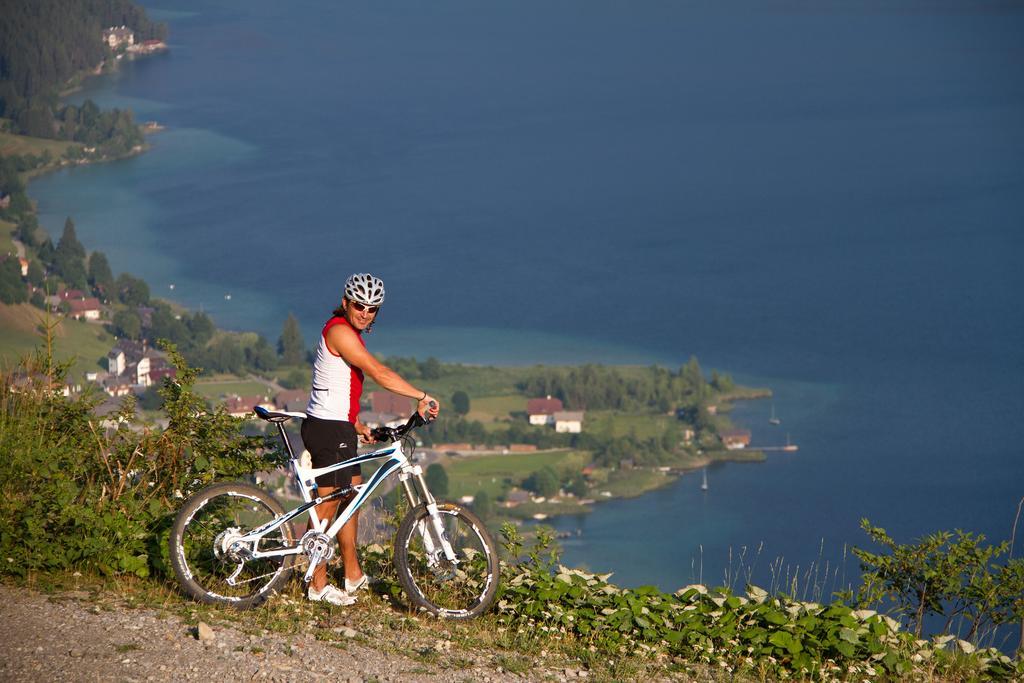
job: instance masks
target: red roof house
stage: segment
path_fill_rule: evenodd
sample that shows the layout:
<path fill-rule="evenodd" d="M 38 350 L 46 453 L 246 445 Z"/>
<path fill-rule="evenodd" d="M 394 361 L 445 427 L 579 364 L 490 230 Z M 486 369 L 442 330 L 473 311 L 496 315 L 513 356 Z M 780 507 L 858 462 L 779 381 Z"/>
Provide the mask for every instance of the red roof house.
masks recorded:
<path fill-rule="evenodd" d="M 68 300 L 69 316 L 75 319 L 98 320 L 100 317 L 100 303 L 98 299 L 94 297 L 89 297 L 91 298 Z"/>
<path fill-rule="evenodd" d="M 375 391 L 370 393 L 370 399 L 371 411 L 377 413 L 404 416 L 410 416 L 415 407 L 415 403 L 412 399 L 385 391 Z"/>
<path fill-rule="evenodd" d="M 542 398 L 536 398 L 527 400 L 527 411 L 530 423 L 537 425 L 554 424 L 554 414 L 563 411 L 563 402 L 559 399 L 549 396 Z"/>

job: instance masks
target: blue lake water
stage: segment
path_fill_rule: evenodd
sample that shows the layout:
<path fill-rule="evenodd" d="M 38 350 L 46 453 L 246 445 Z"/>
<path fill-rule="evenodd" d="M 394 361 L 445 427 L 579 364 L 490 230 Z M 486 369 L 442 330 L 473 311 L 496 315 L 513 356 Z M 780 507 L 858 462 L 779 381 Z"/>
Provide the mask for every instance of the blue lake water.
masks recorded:
<path fill-rule="evenodd" d="M 856 525 L 865 516 L 905 541 L 936 529 L 963 528 L 1007 539 L 1024 486 L 1024 267 L 1024 12 L 1018 4 L 951 2 L 714 2 L 570 0 L 558 3 L 394 2 L 252 2 L 152 2 L 171 29 L 169 53 L 131 63 L 78 94 L 167 125 L 139 158 L 52 174 L 31 184 L 45 226 L 57 236 L 66 214 L 74 216 L 83 243 L 107 253 L 114 268 L 146 277 L 156 293 L 208 311 L 225 327 L 259 330 L 276 340 L 287 312 L 295 311 L 311 341 L 351 271 L 368 270 L 385 278 L 389 295 L 371 350 L 478 363 L 598 362 L 682 364 L 691 354 L 747 383 L 772 387 L 782 426 L 768 425 L 769 403 L 742 404 L 735 413 L 760 445 L 798 441 L 800 452 L 772 455 L 765 464 L 713 467 L 707 494 L 693 475 L 647 497 L 606 503 L 586 518 L 557 520 L 559 528 L 583 532 L 565 541 L 566 562 L 614 572 L 619 583 L 672 589 L 698 578 L 717 584 L 744 567 L 764 586 L 812 567 L 856 573 L 843 546 L 864 541 Z"/>

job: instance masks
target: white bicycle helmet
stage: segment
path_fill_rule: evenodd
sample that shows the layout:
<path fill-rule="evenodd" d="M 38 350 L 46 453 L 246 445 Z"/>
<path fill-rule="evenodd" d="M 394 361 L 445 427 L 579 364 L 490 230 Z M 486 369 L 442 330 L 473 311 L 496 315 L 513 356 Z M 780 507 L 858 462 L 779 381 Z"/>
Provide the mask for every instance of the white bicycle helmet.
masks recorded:
<path fill-rule="evenodd" d="M 380 306 L 384 302 L 385 292 L 382 280 L 368 273 L 358 273 L 352 275 L 347 279 L 344 292 L 346 299 L 369 306 Z"/>

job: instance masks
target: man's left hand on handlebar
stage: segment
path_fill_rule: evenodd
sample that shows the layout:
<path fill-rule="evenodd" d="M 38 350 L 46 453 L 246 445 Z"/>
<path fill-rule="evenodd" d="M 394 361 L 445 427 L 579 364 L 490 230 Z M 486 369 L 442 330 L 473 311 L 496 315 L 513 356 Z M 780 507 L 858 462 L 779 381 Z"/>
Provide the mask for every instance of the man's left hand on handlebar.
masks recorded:
<path fill-rule="evenodd" d="M 424 397 L 418 402 L 417 411 L 425 420 L 430 421 L 435 420 L 439 412 L 440 406 L 436 398 L 429 395 L 424 392 Z"/>

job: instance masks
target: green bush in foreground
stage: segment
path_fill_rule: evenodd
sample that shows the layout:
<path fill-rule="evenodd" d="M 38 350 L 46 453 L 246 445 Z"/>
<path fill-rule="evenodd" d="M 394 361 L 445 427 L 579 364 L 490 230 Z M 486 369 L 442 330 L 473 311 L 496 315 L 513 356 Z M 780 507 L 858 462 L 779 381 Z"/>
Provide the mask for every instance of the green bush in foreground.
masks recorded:
<path fill-rule="evenodd" d="M 907 620 L 916 635 L 920 635 L 925 617 L 931 615 L 946 617 L 944 632 L 949 632 L 955 619 L 968 624 L 967 641 L 984 642 L 992 637 L 999 626 L 1011 623 L 1024 623 L 1024 559 L 1011 557 L 1001 564 L 996 561 L 1010 553 L 1010 541 L 993 546 L 984 544 L 985 536 L 957 530 L 955 534 L 943 531 L 930 534 L 911 544 L 899 544 L 882 529 L 863 519 L 860 527 L 887 552 L 875 553 L 856 547 L 852 552 L 860 560 L 863 573 L 862 585 L 856 597 L 858 602 L 865 605 L 892 604 L 896 613 Z"/>
<path fill-rule="evenodd" d="M 207 412 L 201 398 L 191 391 L 196 374 L 171 346 L 170 353 L 179 370 L 178 380 L 166 382 L 160 390 L 169 424 L 162 430 L 136 423 L 133 400 L 127 399 L 119 412 L 100 420 L 92 412 L 101 397 L 91 393 L 69 399 L 56 390 L 67 367 L 54 366 L 51 359 L 40 355 L 26 362 L 18 372 L 6 374 L 0 379 L 0 525 L 0 574 L 24 575 L 36 570 L 91 569 L 108 575 L 128 573 L 146 577 L 153 570 L 166 572 L 165 532 L 183 496 L 215 479 L 238 477 L 280 464 L 278 452 L 266 448 L 263 438 L 242 436 L 241 421 L 226 414 L 222 408 Z"/>
<path fill-rule="evenodd" d="M 734 595 L 727 589 L 693 585 L 669 595 L 649 586 L 626 590 L 608 583 L 609 575 L 595 575 L 558 565 L 555 553 L 542 554 L 552 539 L 544 534 L 525 562 L 509 567 L 498 607 L 502 619 L 511 625 L 541 630 L 556 638 L 570 636 L 587 639 L 603 651 L 626 653 L 662 650 L 683 656 L 687 661 L 703 662 L 735 671 L 777 676 L 794 675 L 823 678 L 883 675 L 902 679 L 924 672 L 967 668 L 977 675 L 1005 679 L 1024 673 L 1023 667 L 995 649 L 977 651 L 970 643 L 947 636 L 929 642 L 900 630 L 897 621 L 870 610 L 855 610 L 840 602 L 827 605 L 796 601 L 749 585 L 746 597 Z M 506 527 L 505 534 L 514 546 L 520 542 L 513 527 Z"/>
<path fill-rule="evenodd" d="M 570 649 L 582 646 L 607 658 L 646 657 L 714 667 L 730 674 L 762 679 L 859 680 L 874 678 L 893 680 L 1015 680 L 1024 675 L 1024 665 L 993 648 L 979 649 L 950 635 L 923 640 L 902 629 L 896 620 L 868 609 L 856 610 L 840 602 L 825 605 L 769 595 L 765 590 L 749 585 L 745 596 L 735 595 L 728 589 L 691 585 L 669 594 L 650 586 L 623 590 L 608 581 L 610 574 L 598 575 L 560 566 L 550 530 L 538 527 L 536 540 L 524 559 L 502 564 L 502 584 L 496 609 L 499 626 L 541 639 L 547 644 L 561 642 Z M 400 604 L 403 599 L 391 565 L 389 549 L 375 545 L 365 549 L 363 566 L 383 579 L 379 590 Z M 525 542 L 513 525 L 503 526 L 506 553 L 517 559 Z"/>

